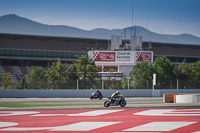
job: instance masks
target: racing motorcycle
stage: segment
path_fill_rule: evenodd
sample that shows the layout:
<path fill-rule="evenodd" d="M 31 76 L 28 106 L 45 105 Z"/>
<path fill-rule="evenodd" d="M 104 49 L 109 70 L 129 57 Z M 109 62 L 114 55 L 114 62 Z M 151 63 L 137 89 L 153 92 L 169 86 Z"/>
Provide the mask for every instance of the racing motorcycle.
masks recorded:
<path fill-rule="evenodd" d="M 102 93 L 100 93 L 96 91 L 95 93 L 94 91 L 90 97 L 91 101 L 93 99 L 100 99 L 100 101 L 103 97 Z"/>
<path fill-rule="evenodd" d="M 114 101 L 111 100 L 111 97 L 107 97 L 108 99 L 108 100 L 104 102 L 104 107 L 115 106 L 119 106 L 120 104 L 121 107 L 125 107 L 126 106 L 126 102 L 124 97 L 122 96 L 118 96 L 117 99 L 116 97 Z"/>

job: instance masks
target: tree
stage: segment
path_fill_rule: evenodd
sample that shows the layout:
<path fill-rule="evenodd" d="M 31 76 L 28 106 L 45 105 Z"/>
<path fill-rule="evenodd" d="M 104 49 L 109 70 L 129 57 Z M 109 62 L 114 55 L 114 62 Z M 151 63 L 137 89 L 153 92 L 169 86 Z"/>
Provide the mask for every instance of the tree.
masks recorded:
<path fill-rule="evenodd" d="M 86 55 L 81 55 L 76 62 L 72 65 L 70 71 L 71 69 L 71 73 L 73 71 L 74 75 L 75 74 L 77 75 L 73 77 L 79 77 L 80 80 L 81 78 L 82 84 L 82 88 L 85 89 L 89 89 L 94 86 L 92 85 L 95 84 L 96 81 L 95 80 L 97 77 L 97 69 L 95 65 L 95 64 L 91 58 Z"/>
<path fill-rule="evenodd" d="M 11 78 L 12 74 L 9 72 L 1 75 L 0 74 L 1 82 L 1 89 L 13 89 L 16 88 L 12 85 Z"/>
<path fill-rule="evenodd" d="M 50 83 L 50 88 L 57 89 L 65 88 L 67 87 L 68 73 L 68 69 L 67 64 L 65 64 L 61 63 L 61 61 L 59 57 L 56 62 L 54 62 L 47 68 L 45 76 L 47 77 L 48 81 L 49 85 Z"/>
<path fill-rule="evenodd" d="M 200 61 L 197 62 L 190 65 L 192 73 L 190 74 L 192 74 L 191 77 L 192 81 L 195 83 L 194 88 L 200 88 Z"/>
<path fill-rule="evenodd" d="M 169 88 L 169 84 L 171 89 L 172 87 L 172 80 L 174 76 L 173 73 L 173 66 L 171 61 L 166 57 L 157 57 L 155 60 L 154 65 L 153 65 L 156 75 L 157 84 L 156 86 L 160 88 L 162 87 L 167 88 Z"/>
<path fill-rule="evenodd" d="M 179 88 L 189 88 L 189 86 L 191 86 L 192 79 L 191 81 L 192 75 L 192 69 L 189 64 L 184 63 L 186 62 L 185 60 L 180 64 L 176 65 L 174 68 L 174 74 L 176 78 L 179 82 L 178 82 L 179 84 Z"/>
<path fill-rule="evenodd" d="M 130 75 L 131 84 L 129 85 L 133 88 L 149 88 L 149 81 L 153 80 L 152 79 L 152 76 L 154 71 L 153 68 L 152 63 L 144 62 L 140 63 L 138 63 L 134 66 L 132 72 L 131 70 L 129 77 Z"/>
<path fill-rule="evenodd" d="M 127 89 L 128 87 L 128 83 L 129 83 L 127 78 L 123 76 L 122 79 L 121 83 L 122 89 Z"/>
<path fill-rule="evenodd" d="M 45 71 L 44 68 L 35 66 L 32 66 L 31 69 L 31 71 L 27 74 L 25 78 L 26 84 L 26 89 L 46 89 L 47 87 L 47 80 L 45 75 Z"/>
<path fill-rule="evenodd" d="M 191 76 L 192 69 L 191 68 L 188 64 L 185 63 L 185 59 L 181 64 L 175 66 L 174 69 L 174 75 L 175 75 L 177 79 L 189 79 Z"/>
<path fill-rule="evenodd" d="M 190 77 L 194 79 L 192 80 L 200 81 L 200 61 L 197 62 L 192 64 L 191 65 L 192 77 Z"/>

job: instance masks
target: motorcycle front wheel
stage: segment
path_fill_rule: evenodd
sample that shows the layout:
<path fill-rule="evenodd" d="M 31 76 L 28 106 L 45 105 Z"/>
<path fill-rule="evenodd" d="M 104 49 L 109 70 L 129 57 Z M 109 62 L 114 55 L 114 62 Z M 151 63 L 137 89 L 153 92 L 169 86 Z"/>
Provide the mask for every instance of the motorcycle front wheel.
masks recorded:
<path fill-rule="evenodd" d="M 110 105 L 110 101 L 105 101 L 104 103 L 104 107 L 109 107 Z"/>
<path fill-rule="evenodd" d="M 120 102 L 120 106 L 123 107 L 127 106 L 126 105 L 126 100 L 125 102 L 124 100 Z"/>

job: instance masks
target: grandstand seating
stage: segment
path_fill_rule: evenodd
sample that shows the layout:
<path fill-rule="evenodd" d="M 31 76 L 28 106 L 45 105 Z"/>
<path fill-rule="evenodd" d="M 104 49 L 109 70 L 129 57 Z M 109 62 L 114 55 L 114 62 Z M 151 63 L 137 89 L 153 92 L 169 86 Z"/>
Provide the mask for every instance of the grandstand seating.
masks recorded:
<path fill-rule="evenodd" d="M 3 66 L 0 66 L 0 74 L 5 74 L 7 72 L 5 71 Z"/>
<path fill-rule="evenodd" d="M 27 75 L 25 74 L 29 71 L 28 70 L 26 67 L 22 66 L 21 68 L 20 66 L 20 69 L 22 73 L 22 75 Z M 30 68 L 29 66 L 28 68 Z"/>
<path fill-rule="evenodd" d="M 0 75 L 2 74 L 6 74 L 4 73 L 10 72 L 12 74 L 11 79 L 11 80 L 13 84 L 17 84 L 29 71 L 30 73 L 31 67 L 27 66 L 1 66 L 0 64 Z"/>

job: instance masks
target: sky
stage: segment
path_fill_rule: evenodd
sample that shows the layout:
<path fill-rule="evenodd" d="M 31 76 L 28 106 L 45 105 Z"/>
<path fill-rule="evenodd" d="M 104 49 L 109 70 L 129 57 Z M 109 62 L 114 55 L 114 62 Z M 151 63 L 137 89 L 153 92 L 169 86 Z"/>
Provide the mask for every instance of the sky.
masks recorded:
<path fill-rule="evenodd" d="M 65 25 L 80 28 L 86 30 L 91 30 L 96 28 L 117 29 L 121 29 L 130 26 L 134 25 L 138 26 L 142 26 L 154 32 L 161 34 L 191 34 L 200 37 L 200 0 L 0 0 L 0 16 L 8 14 L 15 14 L 38 22 L 51 25 Z"/>

